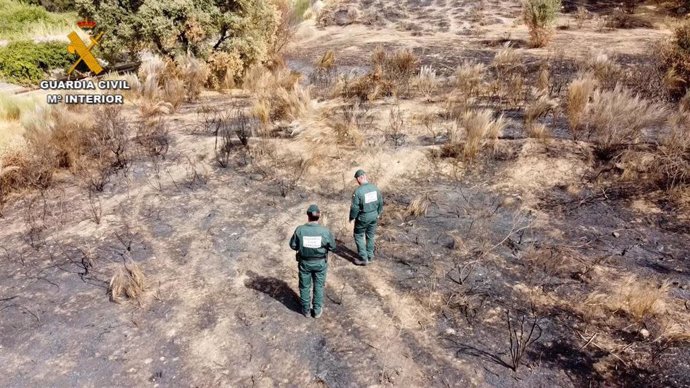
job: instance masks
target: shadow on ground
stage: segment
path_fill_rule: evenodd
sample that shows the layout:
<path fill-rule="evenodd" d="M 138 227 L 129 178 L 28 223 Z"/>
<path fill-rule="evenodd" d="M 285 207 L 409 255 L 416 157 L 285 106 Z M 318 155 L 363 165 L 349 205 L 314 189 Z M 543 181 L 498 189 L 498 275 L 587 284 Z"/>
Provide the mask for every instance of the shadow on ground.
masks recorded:
<path fill-rule="evenodd" d="M 294 292 L 288 283 L 283 280 L 272 277 L 264 277 L 250 271 L 246 274 L 250 277 L 245 283 L 246 287 L 263 293 L 278 301 L 290 310 L 301 314 L 301 308 L 298 295 Z"/>
<path fill-rule="evenodd" d="M 351 249 L 346 246 L 342 240 L 336 240 L 336 248 L 333 253 L 337 256 L 346 260 L 353 264 L 355 264 L 359 257 L 357 253 Z"/>

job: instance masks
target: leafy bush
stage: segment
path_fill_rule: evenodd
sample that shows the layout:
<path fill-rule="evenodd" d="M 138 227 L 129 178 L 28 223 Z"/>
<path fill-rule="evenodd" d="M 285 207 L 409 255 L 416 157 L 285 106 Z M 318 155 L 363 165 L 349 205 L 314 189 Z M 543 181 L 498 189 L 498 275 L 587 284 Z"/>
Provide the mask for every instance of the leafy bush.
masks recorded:
<path fill-rule="evenodd" d="M 276 35 L 276 31 L 280 16 L 273 2 L 268 0 L 251 1 L 247 0 L 226 1 L 218 0 L 199 1 L 185 0 L 174 1 L 160 0 L 146 0 L 134 2 L 122 2 L 118 0 L 77 0 L 77 8 L 81 16 L 90 18 L 97 22 L 106 35 L 101 47 L 106 57 L 111 60 L 120 58 L 124 52 L 134 57 L 143 49 L 149 49 L 172 59 L 178 56 L 188 54 L 206 59 L 212 58 L 214 62 L 211 67 L 217 78 L 234 77 L 238 79 L 244 69 L 251 64 L 268 60 Z M 220 59 L 232 59 L 233 67 L 225 67 L 218 65 Z M 239 71 L 234 67 L 237 61 L 242 65 Z"/>
<path fill-rule="evenodd" d="M 555 19 L 558 11 L 561 7 L 561 0 L 523 0 L 523 19 L 529 29 L 531 44 L 535 47 L 543 47 L 550 39 L 552 33 L 551 26 Z"/>
<path fill-rule="evenodd" d="M 9 81 L 24 84 L 30 84 L 35 83 L 42 79 L 48 71 L 52 69 L 65 68 L 78 59 L 73 55 L 67 52 L 66 45 L 61 42 L 36 43 L 29 41 L 19 41 L 10 43 L 6 47 L 0 48 L 0 77 L 4 78 Z"/>
<path fill-rule="evenodd" d="M 677 27 L 674 31 L 673 39 L 665 45 L 661 51 L 661 58 L 664 69 L 668 75 L 672 75 L 672 78 L 676 78 L 683 82 L 672 82 L 667 84 L 670 93 L 673 98 L 678 99 L 682 97 L 686 94 L 687 86 L 690 81 L 690 22 L 686 22 Z"/>
<path fill-rule="evenodd" d="M 75 5 L 73 0 L 25 0 L 26 3 L 33 5 L 37 5 L 41 6 L 51 12 L 58 12 L 71 11 L 75 9 Z"/>
<path fill-rule="evenodd" d="M 55 13 L 47 12 L 45 8 L 17 0 L 0 0 L 0 39 L 9 40 L 24 40 L 47 36 L 65 36 L 69 32 L 71 27 L 77 19 L 76 13 L 72 12 Z"/>

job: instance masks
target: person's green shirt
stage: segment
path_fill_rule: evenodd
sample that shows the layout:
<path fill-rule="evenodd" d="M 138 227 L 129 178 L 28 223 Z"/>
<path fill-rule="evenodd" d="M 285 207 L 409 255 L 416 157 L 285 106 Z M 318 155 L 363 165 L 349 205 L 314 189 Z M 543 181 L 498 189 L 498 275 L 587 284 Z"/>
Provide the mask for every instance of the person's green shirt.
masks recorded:
<path fill-rule="evenodd" d="M 355 191 L 352 198 L 352 202 L 349 216 L 349 220 L 370 221 L 376 220 L 382 214 L 384 202 L 380 190 L 374 185 L 370 183 L 366 183 L 359 186 Z"/>
<path fill-rule="evenodd" d="M 297 227 L 290 241 L 290 248 L 298 252 L 296 253 L 297 260 L 312 260 L 326 258 L 328 251 L 332 251 L 336 249 L 335 239 L 329 229 L 322 226 L 316 222 L 311 222 Z"/>

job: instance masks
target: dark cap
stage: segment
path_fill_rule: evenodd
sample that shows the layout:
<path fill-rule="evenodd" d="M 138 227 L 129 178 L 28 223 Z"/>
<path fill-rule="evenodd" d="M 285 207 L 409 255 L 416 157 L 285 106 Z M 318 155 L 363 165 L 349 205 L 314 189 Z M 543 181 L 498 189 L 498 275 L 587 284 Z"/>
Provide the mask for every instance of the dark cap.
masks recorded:
<path fill-rule="evenodd" d="M 315 214 L 320 213 L 320 210 L 316 204 L 313 204 L 309 206 L 307 210 L 307 214 Z"/>
<path fill-rule="evenodd" d="M 354 174 L 355 179 L 360 177 L 366 174 L 364 170 L 360 169 L 356 171 L 355 176 Z"/>

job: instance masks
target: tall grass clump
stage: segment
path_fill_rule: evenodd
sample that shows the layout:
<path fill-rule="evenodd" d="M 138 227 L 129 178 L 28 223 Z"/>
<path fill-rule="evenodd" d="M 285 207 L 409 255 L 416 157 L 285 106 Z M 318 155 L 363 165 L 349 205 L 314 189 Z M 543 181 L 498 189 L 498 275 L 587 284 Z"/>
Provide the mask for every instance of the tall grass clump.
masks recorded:
<path fill-rule="evenodd" d="M 588 104 L 597 84 L 597 83 L 591 75 L 587 74 L 576 79 L 568 86 L 565 109 L 566 115 L 574 141 L 577 139 L 582 128 L 582 123 L 586 110 Z"/>
<path fill-rule="evenodd" d="M 592 94 L 591 102 L 588 107 L 584 122 L 588 130 L 587 137 L 597 142 L 599 147 L 606 149 L 617 145 L 637 142 L 640 138 L 644 129 L 650 129 L 662 125 L 667 113 L 664 107 L 644 99 L 619 85 L 612 90 L 605 90 L 597 89 Z"/>
<path fill-rule="evenodd" d="M 502 115 L 494 119 L 494 112 L 487 109 L 481 110 L 469 110 L 460 118 L 456 122 L 456 128 L 449 133 L 449 143 L 442 148 L 442 155 L 452 157 L 456 157 L 461 156 L 468 160 L 475 159 L 483 148 L 489 145 L 495 145 L 497 140 L 507 123 Z"/>

